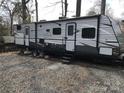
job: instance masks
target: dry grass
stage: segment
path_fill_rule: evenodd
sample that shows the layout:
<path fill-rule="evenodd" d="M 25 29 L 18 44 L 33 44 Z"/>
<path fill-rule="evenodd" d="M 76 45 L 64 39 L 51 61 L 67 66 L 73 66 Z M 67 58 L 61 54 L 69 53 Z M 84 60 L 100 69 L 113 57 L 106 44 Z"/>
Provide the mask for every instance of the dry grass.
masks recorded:
<path fill-rule="evenodd" d="M 93 67 L 85 64 L 80 65 L 76 65 L 70 64 L 71 65 L 63 64 L 58 60 L 51 60 L 35 58 L 27 56 L 20 56 L 15 53 L 17 52 L 8 52 L 10 53 L 6 53 L 0 54 L 0 93 L 123 93 L 124 89 L 124 73 L 123 69 L 119 70 L 114 70 L 110 68 L 110 70 L 104 69 L 98 69 Z M 103 68 L 105 67 L 100 67 Z"/>
<path fill-rule="evenodd" d="M 17 52 L 7 52 L 5 53 L 0 53 L 0 56 L 8 56 L 13 55 L 17 55 Z"/>

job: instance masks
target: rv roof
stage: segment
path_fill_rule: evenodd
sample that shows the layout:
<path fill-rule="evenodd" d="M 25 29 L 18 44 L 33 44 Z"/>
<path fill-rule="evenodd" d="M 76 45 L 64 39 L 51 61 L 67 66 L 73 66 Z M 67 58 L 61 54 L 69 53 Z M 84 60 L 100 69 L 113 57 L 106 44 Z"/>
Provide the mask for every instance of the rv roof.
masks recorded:
<path fill-rule="evenodd" d="M 86 19 L 90 18 L 99 17 L 101 15 L 96 15 L 94 16 L 87 16 L 74 18 L 63 19 L 57 20 L 53 20 L 49 21 L 37 22 L 40 23 L 46 23 L 55 22 L 68 21 L 73 20 Z"/>
<path fill-rule="evenodd" d="M 66 21 L 77 20 L 82 19 L 95 18 L 96 16 L 96 18 L 102 15 L 95 15 L 93 16 L 88 16 L 80 17 L 72 18 L 62 19 L 56 20 L 44 21 L 35 22 L 29 23 L 25 23 L 27 24 L 40 23 L 50 23 L 57 22 Z M 16 25 L 20 25 L 18 24 L 13 24 Z"/>

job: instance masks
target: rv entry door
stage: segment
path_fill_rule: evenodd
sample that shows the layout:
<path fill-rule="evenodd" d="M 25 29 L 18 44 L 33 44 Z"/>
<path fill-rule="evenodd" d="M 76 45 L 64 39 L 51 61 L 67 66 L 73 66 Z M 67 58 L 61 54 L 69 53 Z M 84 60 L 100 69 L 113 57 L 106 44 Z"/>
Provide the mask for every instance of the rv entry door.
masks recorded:
<path fill-rule="evenodd" d="M 30 28 L 31 27 L 27 26 L 25 28 L 25 38 L 24 36 L 25 40 L 25 46 L 29 46 L 29 38 Z"/>
<path fill-rule="evenodd" d="M 76 24 L 74 23 L 68 23 L 66 26 L 66 51 L 70 51 L 71 52 L 72 50 L 72 53 L 75 49 L 75 38 Z"/>

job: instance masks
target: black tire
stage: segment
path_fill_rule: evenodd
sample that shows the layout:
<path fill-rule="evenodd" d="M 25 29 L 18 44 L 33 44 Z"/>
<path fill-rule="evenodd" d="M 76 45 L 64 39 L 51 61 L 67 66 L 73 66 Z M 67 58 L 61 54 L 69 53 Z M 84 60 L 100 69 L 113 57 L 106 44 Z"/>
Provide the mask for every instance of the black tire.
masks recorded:
<path fill-rule="evenodd" d="M 50 56 L 48 55 L 44 55 L 45 60 L 46 59 L 50 59 Z"/>
<path fill-rule="evenodd" d="M 19 52 L 19 55 L 24 55 L 24 50 L 22 48 Z"/>
<path fill-rule="evenodd" d="M 35 51 L 32 51 L 32 55 L 33 57 L 37 57 L 38 55 L 38 54 L 37 50 L 33 50 Z"/>
<path fill-rule="evenodd" d="M 122 59 L 123 63 L 124 61 L 124 56 Z"/>
<path fill-rule="evenodd" d="M 44 58 L 45 55 L 44 52 L 40 52 L 39 55 L 40 58 Z"/>

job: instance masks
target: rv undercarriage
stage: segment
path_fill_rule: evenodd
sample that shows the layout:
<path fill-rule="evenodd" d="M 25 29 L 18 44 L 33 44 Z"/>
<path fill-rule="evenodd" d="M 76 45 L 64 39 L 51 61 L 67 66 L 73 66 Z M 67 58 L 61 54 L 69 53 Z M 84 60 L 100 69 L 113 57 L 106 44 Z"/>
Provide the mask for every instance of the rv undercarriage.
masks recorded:
<path fill-rule="evenodd" d="M 106 59 L 111 60 L 109 59 L 114 60 L 117 62 L 124 62 L 124 54 L 118 57 L 118 55 L 114 56 L 105 55 L 95 54 L 93 52 L 91 53 L 90 51 L 90 54 L 86 52 L 86 54 L 83 50 L 83 52 L 80 52 L 76 51 L 78 52 L 73 52 L 67 51 L 63 48 L 59 46 L 59 48 L 56 47 L 55 49 L 55 46 L 53 47 L 48 46 L 40 48 L 42 47 L 39 48 L 37 47 L 34 48 L 30 47 L 24 47 L 23 45 L 23 49 L 21 46 L 20 50 L 20 54 L 24 55 L 25 53 L 30 52 L 33 57 L 44 58 L 46 56 L 55 56 L 60 58 L 64 58 L 65 57 L 66 58 L 67 56 L 67 59 L 80 58 L 88 58 L 97 59 L 106 60 L 104 59 L 108 60 Z M 61 50 L 61 51 L 58 50 L 62 49 Z"/>

